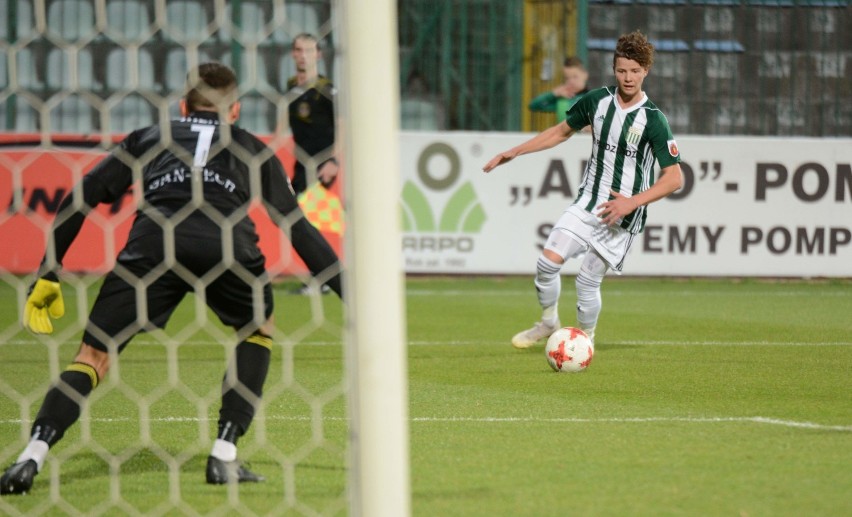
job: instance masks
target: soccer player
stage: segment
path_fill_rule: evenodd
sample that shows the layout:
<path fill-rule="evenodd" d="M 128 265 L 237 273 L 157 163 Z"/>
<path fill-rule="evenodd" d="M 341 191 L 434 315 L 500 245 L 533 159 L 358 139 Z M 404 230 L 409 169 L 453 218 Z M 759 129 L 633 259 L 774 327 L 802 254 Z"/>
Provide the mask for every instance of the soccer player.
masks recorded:
<path fill-rule="evenodd" d="M 252 422 L 269 367 L 272 345 L 273 297 L 255 227 L 246 212 L 251 201 L 260 199 L 312 272 L 335 275 L 327 282 L 340 295 L 339 263 L 333 249 L 301 213 L 282 165 L 270 148 L 251 134 L 233 125 L 239 116 L 236 75 L 230 68 L 218 63 L 205 63 L 188 73 L 187 92 L 180 104 L 182 118 L 163 126 L 153 126 L 132 132 L 64 198 L 55 221 L 44 261 L 26 302 L 23 324 L 38 335 L 53 332 L 52 318 L 63 316 L 64 306 L 57 271 L 91 207 L 120 199 L 133 184 L 144 197 L 114 271 L 107 275 L 90 314 L 77 355 L 45 397 L 31 429 L 31 439 L 25 449 L 0 478 L 0 494 L 17 494 L 29 491 L 48 451 L 80 416 L 82 402 L 105 376 L 110 366 L 111 352 L 120 353 L 136 333 L 164 326 L 181 299 L 203 278 L 207 283 L 203 294 L 207 304 L 225 324 L 234 327 L 239 342 L 223 382 L 217 437 L 207 460 L 206 481 L 213 484 L 264 480 L 238 463 L 236 443 Z"/>
<path fill-rule="evenodd" d="M 602 304 L 600 287 L 607 270 L 612 269 L 620 272 L 634 238 L 643 230 L 649 205 L 679 189 L 683 183 L 679 152 L 666 118 L 641 89 L 653 63 L 654 49 L 643 34 L 637 31 L 619 37 L 613 58 L 613 69 L 617 85 L 599 88 L 586 93 L 569 111 L 566 119 L 525 142 L 495 156 L 482 168 L 486 173 L 518 156 L 551 148 L 563 142 L 588 125 L 592 128 L 592 151 L 581 181 L 578 196 L 555 223 L 537 263 L 535 285 L 542 312 L 541 320 L 531 328 L 520 332 L 511 339 L 515 348 L 527 348 L 548 337 L 561 326 L 558 313 L 558 302 L 561 290 L 560 270 L 567 259 L 585 254 L 576 281 L 578 326 L 593 339 Z M 654 181 L 654 161 L 659 163 L 662 175 Z"/>
<path fill-rule="evenodd" d="M 339 171 L 338 162 L 334 156 L 335 134 L 334 99 L 336 91 L 332 83 L 318 73 L 318 62 L 321 57 L 318 39 L 310 33 L 301 33 L 292 40 L 291 54 L 294 61 L 297 73 L 288 80 L 287 87 L 290 100 L 288 111 L 289 123 L 297 149 L 296 156 L 297 160 L 292 183 L 297 195 L 307 190 L 306 168 L 315 168 L 318 181 L 328 189 L 334 182 Z"/>

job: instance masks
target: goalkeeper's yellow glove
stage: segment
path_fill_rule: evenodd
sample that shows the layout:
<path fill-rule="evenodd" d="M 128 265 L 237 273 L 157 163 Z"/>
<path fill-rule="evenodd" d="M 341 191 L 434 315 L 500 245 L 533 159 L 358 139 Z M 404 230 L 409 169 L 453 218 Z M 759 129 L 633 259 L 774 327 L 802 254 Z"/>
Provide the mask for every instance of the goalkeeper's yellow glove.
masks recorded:
<path fill-rule="evenodd" d="M 66 312 L 59 282 L 43 278 L 39 278 L 32 287 L 25 306 L 23 323 L 25 328 L 37 334 L 51 334 L 54 329 L 50 318 L 60 318 Z"/>

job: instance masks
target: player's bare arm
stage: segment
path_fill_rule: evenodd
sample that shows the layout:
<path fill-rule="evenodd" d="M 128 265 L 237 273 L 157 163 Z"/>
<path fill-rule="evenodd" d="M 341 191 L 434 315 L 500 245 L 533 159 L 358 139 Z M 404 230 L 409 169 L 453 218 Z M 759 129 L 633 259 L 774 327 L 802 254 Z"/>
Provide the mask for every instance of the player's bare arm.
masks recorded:
<path fill-rule="evenodd" d="M 565 141 L 575 133 L 574 129 L 564 122 L 560 122 L 544 131 L 527 141 L 495 156 L 483 167 L 483 171 L 487 173 L 499 166 L 509 162 L 516 157 L 524 154 L 528 154 L 551 148 Z"/>
<path fill-rule="evenodd" d="M 683 175 L 679 164 L 675 164 L 661 170 L 661 175 L 658 181 L 650 188 L 633 196 L 625 196 L 615 191 L 611 191 L 612 199 L 599 205 L 599 216 L 606 225 L 616 224 L 621 219 L 634 211 L 641 206 L 649 204 L 669 195 L 683 186 Z"/>

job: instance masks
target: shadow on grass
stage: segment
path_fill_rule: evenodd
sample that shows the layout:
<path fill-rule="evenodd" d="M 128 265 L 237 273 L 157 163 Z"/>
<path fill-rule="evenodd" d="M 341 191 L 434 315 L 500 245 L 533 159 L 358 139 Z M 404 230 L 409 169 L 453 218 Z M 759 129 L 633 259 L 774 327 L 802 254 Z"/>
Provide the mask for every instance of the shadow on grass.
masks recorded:
<path fill-rule="evenodd" d="M 600 343 L 595 345 L 595 352 L 614 352 L 623 351 L 641 348 L 643 345 L 627 344 L 614 344 Z"/>
<path fill-rule="evenodd" d="M 434 501 L 461 500 L 465 501 L 473 499 L 487 499 L 493 495 L 493 490 L 483 487 L 471 488 L 460 490 L 414 490 L 412 494 L 414 498 L 421 502 L 424 501 Z"/>
<path fill-rule="evenodd" d="M 99 455 L 93 452 L 77 453 L 64 463 L 67 467 L 62 469 L 63 483 L 72 483 L 76 480 L 94 479 L 102 477 L 106 478 L 110 476 L 110 467 L 109 462 Z M 156 472 L 168 473 L 168 465 L 151 451 L 147 449 L 143 449 L 121 463 L 119 474 L 135 475 Z M 197 462 L 203 472 L 202 456 L 198 455 L 187 461 L 183 466 L 192 465 Z"/>

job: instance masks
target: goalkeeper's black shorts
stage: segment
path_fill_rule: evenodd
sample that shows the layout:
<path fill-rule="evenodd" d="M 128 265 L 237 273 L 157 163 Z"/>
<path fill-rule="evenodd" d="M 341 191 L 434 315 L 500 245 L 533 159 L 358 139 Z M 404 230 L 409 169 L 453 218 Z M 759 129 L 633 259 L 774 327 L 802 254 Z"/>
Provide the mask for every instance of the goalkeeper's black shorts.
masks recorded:
<path fill-rule="evenodd" d="M 89 321 L 83 336 L 83 342 L 105 352 L 112 348 L 121 351 L 136 333 L 163 327 L 187 292 L 195 292 L 196 285 L 202 290 L 206 303 L 224 324 L 250 333 L 260 327 L 273 312 L 273 301 L 271 287 L 265 269 L 265 259 L 258 249 L 236 252 L 239 259 L 230 264 L 222 259 L 221 242 L 215 239 L 203 238 L 182 238 L 175 245 L 176 264 L 170 265 L 164 257 L 162 238 L 159 234 L 133 239 L 119 255 L 116 267 L 106 277 L 89 316 Z"/>

